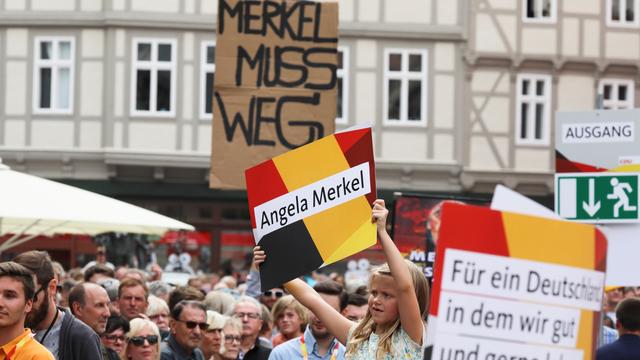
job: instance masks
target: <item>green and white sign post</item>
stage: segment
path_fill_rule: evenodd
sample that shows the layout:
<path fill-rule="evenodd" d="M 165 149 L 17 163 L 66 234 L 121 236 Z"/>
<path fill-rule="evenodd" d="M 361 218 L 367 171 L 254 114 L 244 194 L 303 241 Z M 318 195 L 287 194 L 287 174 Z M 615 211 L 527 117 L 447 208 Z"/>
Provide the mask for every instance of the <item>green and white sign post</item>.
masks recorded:
<path fill-rule="evenodd" d="M 640 193 L 639 189 L 640 177 L 639 173 L 623 173 L 608 172 L 604 173 L 566 173 L 556 174 L 555 182 L 556 188 L 556 213 L 568 220 L 597 223 L 612 223 L 637 222 L 640 218 Z"/>
<path fill-rule="evenodd" d="M 570 221 L 606 224 L 610 226 L 627 223 L 640 223 L 640 109 L 630 110 L 602 110 L 575 112 L 556 112 L 555 137 L 556 164 L 555 187 L 555 210 L 558 215 Z"/>

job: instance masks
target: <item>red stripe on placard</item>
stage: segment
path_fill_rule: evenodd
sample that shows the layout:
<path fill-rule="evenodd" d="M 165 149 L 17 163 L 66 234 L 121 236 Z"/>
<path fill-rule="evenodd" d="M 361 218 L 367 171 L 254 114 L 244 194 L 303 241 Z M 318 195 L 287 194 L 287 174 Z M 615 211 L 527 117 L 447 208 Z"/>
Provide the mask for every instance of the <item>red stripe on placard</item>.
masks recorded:
<path fill-rule="evenodd" d="M 271 159 L 246 170 L 245 174 L 247 189 L 254 189 L 248 193 L 248 199 L 252 228 L 256 228 L 256 222 L 253 211 L 255 207 L 275 198 L 286 194 L 288 190 L 281 177 L 275 164 Z"/>
<path fill-rule="evenodd" d="M 591 165 L 569 160 L 563 154 L 556 150 L 556 158 L 555 165 L 557 173 L 569 173 L 592 172 L 602 172 L 607 171 L 610 169 L 597 167 Z"/>
<path fill-rule="evenodd" d="M 442 206 L 441 219 L 441 225 L 436 248 L 436 259 L 434 269 L 434 279 L 429 314 L 437 316 L 442 279 L 445 250 L 450 248 L 500 256 L 509 256 L 509 250 L 503 224 L 503 220 L 500 212 L 481 207 L 450 203 L 446 203 Z"/>
<path fill-rule="evenodd" d="M 371 128 L 364 128 L 362 129 L 339 133 L 334 134 L 335 137 L 341 149 L 344 153 L 348 152 L 350 148 L 356 144 L 357 142 L 361 140 L 363 136 L 369 135 L 371 138 Z"/>
<path fill-rule="evenodd" d="M 608 246 L 606 237 L 604 235 L 599 229 L 595 229 L 595 257 L 594 270 L 606 272 L 606 264 L 607 246 Z"/>
<path fill-rule="evenodd" d="M 351 167 L 367 162 L 369 163 L 369 172 L 371 188 L 372 191 L 366 195 L 368 203 L 371 205 L 377 196 L 375 177 L 375 164 L 372 151 L 372 139 L 371 128 L 364 128 L 364 129 L 353 131 L 346 133 L 338 133 L 334 135 L 347 161 Z"/>

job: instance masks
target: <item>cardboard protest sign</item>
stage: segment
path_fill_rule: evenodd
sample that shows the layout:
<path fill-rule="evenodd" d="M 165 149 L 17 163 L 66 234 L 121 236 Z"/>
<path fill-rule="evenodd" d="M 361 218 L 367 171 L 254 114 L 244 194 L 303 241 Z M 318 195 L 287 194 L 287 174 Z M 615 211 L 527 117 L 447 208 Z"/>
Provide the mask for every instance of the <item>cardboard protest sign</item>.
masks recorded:
<path fill-rule="evenodd" d="M 600 315 L 604 284 L 607 245 L 605 236 L 592 225 L 573 223 L 455 204 L 444 204 L 435 265 L 432 301 L 429 313 L 429 335 L 435 343 L 431 349 L 431 359 L 517 359 L 573 360 L 593 358 L 600 327 Z"/>
<path fill-rule="evenodd" d="M 370 127 L 337 133 L 276 157 L 246 170 L 247 192 L 252 226 L 256 242 L 265 251 L 267 258 L 260 268 L 262 290 L 278 287 L 288 281 L 365 249 L 376 243 L 376 229 L 371 220 L 372 204 L 376 197 L 375 170 Z"/>
<path fill-rule="evenodd" d="M 219 0 L 216 47 L 216 68 L 213 103 L 212 150 L 210 184 L 211 188 L 236 189 L 244 188 L 244 170 L 274 156 L 321 138 L 334 132 L 334 124 L 336 116 L 338 8 L 337 1 L 327 2 L 283 0 Z"/>

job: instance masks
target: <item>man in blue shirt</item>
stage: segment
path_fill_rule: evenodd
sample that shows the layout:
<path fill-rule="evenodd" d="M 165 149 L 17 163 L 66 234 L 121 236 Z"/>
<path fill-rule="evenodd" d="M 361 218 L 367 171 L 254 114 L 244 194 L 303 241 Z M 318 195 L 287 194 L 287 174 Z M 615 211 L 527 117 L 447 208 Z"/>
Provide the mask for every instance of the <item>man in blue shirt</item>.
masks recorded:
<path fill-rule="evenodd" d="M 608 345 L 606 345 L 598 349 L 596 355 L 596 360 L 635 360 L 640 359 L 640 298 L 627 298 L 620 302 L 616 309 L 616 327 L 620 336 L 618 340 Z"/>
<path fill-rule="evenodd" d="M 336 340 L 329 332 L 322 322 L 310 312 L 310 321 L 302 337 L 292 339 L 274 348 L 269 356 L 269 360 L 286 360 L 293 359 L 316 360 L 344 360 L 345 347 Z M 347 294 L 344 290 L 341 285 L 333 281 L 324 281 L 314 285 L 314 288 L 326 302 L 335 308 L 338 312 L 342 312 L 347 304 Z"/>

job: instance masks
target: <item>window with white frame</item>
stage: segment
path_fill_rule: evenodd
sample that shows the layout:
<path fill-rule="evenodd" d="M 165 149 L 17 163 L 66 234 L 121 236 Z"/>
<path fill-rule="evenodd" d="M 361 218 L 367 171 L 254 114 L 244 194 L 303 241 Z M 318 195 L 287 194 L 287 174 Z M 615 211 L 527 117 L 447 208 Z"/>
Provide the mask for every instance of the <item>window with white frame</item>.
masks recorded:
<path fill-rule="evenodd" d="M 547 75 L 525 74 L 522 74 L 517 77 L 516 132 L 516 143 L 520 144 L 547 145 L 549 140 L 551 104 L 551 77 Z"/>
<path fill-rule="evenodd" d="M 341 47 L 338 49 L 337 64 L 337 101 L 336 124 L 346 124 L 348 121 L 348 111 L 349 77 L 349 49 L 345 47 Z"/>
<path fill-rule="evenodd" d="M 384 122 L 388 125 L 426 125 L 427 89 L 427 50 L 387 49 L 385 53 L 384 88 Z"/>
<path fill-rule="evenodd" d="M 634 106 L 634 84 L 632 80 L 614 79 L 602 79 L 599 83 L 598 90 L 598 94 L 602 96 L 602 105 L 604 109 L 632 109 Z"/>
<path fill-rule="evenodd" d="M 215 54 L 216 46 L 215 42 L 210 41 L 202 42 L 201 53 L 201 77 L 200 91 L 201 97 L 200 116 L 202 119 L 211 120 L 212 118 L 213 104 L 213 89 L 215 77 Z"/>
<path fill-rule="evenodd" d="M 606 17 L 607 25 L 612 26 L 619 26 L 624 27 L 628 26 L 635 27 L 640 26 L 640 22 L 638 18 L 638 14 L 640 9 L 640 0 L 607 0 Z"/>
<path fill-rule="evenodd" d="M 131 113 L 135 115 L 146 116 L 173 116 L 175 112 L 175 85 L 176 49 L 175 40 L 159 39 L 133 39 L 133 46 Z"/>
<path fill-rule="evenodd" d="M 74 38 L 70 37 L 35 37 L 34 81 L 33 106 L 35 113 L 72 113 L 73 105 L 74 61 Z"/>
<path fill-rule="evenodd" d="M 556 17 L 557 5 L 557 0 L 523 0 L 523 22 L 555 22 Z"/>

